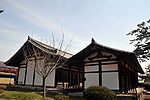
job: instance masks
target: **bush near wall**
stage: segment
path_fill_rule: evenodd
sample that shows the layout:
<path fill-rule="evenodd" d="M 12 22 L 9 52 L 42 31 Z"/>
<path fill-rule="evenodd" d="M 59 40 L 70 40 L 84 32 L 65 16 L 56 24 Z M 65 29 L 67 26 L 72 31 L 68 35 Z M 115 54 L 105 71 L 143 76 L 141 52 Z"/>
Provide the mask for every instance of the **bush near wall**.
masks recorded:
<path fill-rule="evenodd" d="M 0 98 L 4 98 L 2 99 L 6 100 L 4 99 L 9 100 L 54 100 L 53 98 L 49 98 L 47 97 L 43 98 L 40 94 L 35 92 L 30 92 L 33 91 L 41 91 L 41 88 L 39 88 L 35 87 L 35 88 L 27 86 L 21 86 L 11 85 L 7 86 L 3 85 L 0 85 Z M 8 89 L 9 89 L 9 91 L 5 90 Z M 20 91 L 17 90 L 21 89 L 20 90 Z M 11 90 L 13 91 L 10 91 Z"/>
<path fill-rule="evenodd" d="M 44 99 L 41 95 L 40 95 L 34 92 L 25 92 L 11 91 L 6 91 L 8 92 L 8 96 L 7 94 L 4 98 L 10 100 L 53 100 L 55 99 L 45 97 Z"/>
<path fill-rule="evenodd" d="M 0 90 L 2 90 L 6 89 L 6 86 L 4 85 L 0 85 Z"/>
<path fill-rule="evenodd" d="M 54 98 L 56 100 L 70 100 L 70 97 L 64 94 L 63 91 L 54 90 L 52 91 L 53 90 L 48 90 L 46 95 L 49 97 Z M 72 100 L 72 99 L 71 98 L 71 100 Z"/>
<path fill-rule="evenodd" d="M 6 89 L 6 86 L 4 85 L 0 85 L 0 97 L 8 95 L 7 94 L 7 91 L 6 93 L 4 89 Z"/>
<path fill-rule="evenodd" d="M 4 90 L 11 91 L 15 91 L 28 92 L 42 92 L 43 90 L 43 88 L 41 87 L 36 87 L 28 86 L 14 85 L 7 85 L 6 89 Z"/>
<path fill-rule="evenodd" d="M 115 100 L 115 96 L 116 96 L 114 92 L 107 88 L 102 86 L 92 86 L 88 88 L 83 92 L 83 95 L 86 100 Z"/>

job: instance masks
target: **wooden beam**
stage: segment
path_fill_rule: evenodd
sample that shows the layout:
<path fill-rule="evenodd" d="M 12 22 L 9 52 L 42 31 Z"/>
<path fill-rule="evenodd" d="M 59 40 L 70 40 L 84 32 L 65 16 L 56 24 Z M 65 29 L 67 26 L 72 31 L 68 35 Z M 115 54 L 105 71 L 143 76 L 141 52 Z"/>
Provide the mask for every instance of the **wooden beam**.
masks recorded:
<path fill-rule="evenodd" d="M 104 73 L 111 72 L 119 72 L 119 70 L 110 70 L 108 71 L 100 71 Z"/>
<path fill-rule="evenodd" d="M 18 81 L 20 69 L 20 65 L 18 68 L 18 70 L 16 82 L 17 86 L 18 85 Z"/>
<path fill-rule="evenodd" d="M 107 63 L 102 63 L 102 65 L 106 65 L 113 64 L 118 64 L 118 62 L 114 61 L 116 62 L 107 62 L 109 63 L 105 62 Z"/>
<path fill-rule="evenodd" d="M 123 91 L 122 86 L 122 75 L 121 66 L 122 68 L 121 60 L 118 59 L 118 71 L 119 77 L 118 75 L 119 79 L 119 91 L 122 92 L 123 92 L 122 89 Z"/>
<path fill-rule="evenodd" d="M 98 60 L 86 61 L 83 63 L 88 63 L 99 62 L 112 61 L 117 61 L 117 59 L 113 59 L 115 58 L 111 59 L 106 59 Z"/>
<path fill-rule="evenodd" d="M 102 69 L 101 62 L 99 62 L 99 85 L 102 86 Z"/>
<path fill-rule="evenodd" d="M 91 71 L 89 72 L 83 72 L 86 73 L 99 73 L 99 71 Z"/>
<path fill-rule="evenodd" d="M 98 65 L 100 64 L 87 64 L 84 66 L 91 66 Z"/>

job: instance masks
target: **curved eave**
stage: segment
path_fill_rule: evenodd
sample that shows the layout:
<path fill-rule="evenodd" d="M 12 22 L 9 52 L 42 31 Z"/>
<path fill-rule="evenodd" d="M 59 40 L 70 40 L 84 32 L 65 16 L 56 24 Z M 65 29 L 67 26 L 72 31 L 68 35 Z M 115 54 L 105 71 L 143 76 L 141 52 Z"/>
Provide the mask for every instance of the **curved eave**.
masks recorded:
<path fill-rule="evenodd" d="M 141 66 L 138 61 L 135 55 L 135 53 L 131 53 L 129 54 L 125 54 L 124 56 L 126 63 L 130 66 L 136 71 L 139 73 L 144 74 L 144 72 L 142 68 L 141 67 Z"/>
<path fill-rule="evenodd" d="M 23 46 L 13 55 L 9 60 L 4 63 L 4 65 L 5 63 L 7 67 L 8 66 L 19 67 L 20 62 L 23 61 L 24 57 L 23 59 L 22 49 L 23 47 L 27 42 L 25 42 Z"/>

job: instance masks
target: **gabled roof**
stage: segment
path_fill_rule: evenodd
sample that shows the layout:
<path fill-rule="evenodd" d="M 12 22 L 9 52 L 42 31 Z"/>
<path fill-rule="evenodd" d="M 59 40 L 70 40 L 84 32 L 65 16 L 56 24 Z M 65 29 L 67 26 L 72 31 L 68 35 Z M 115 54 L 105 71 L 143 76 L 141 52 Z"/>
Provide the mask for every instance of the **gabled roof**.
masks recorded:
<path fill-rule="evenodd" d="M 112 53 L 113 54 L 117 56 L 118 58 L 123 60 L 124 61 L 134 69 L 138 72 L 140 73 L 144 73 L 144 72 L 141 67 L 136 57 L 134 52 L 130 52 L 122 50 L 116 49 L 109 47 L 99 44 L 96 42 L 95 41 L 93 38 L 91 43 L 92 44 L 90 44 L 85 48 L 70 58 L 69 59 L 68 63 L 71 65 L 76 66 L 82 66 L 83 63 L 84 65 L 84 60 L 83 62 L 84 58 L 85 58 L 94 53 L 96 51 L 92 49 L 94 48 L 98 48 L 97 49 Z"/>
<path fill-rule="evenodd" d="M 41 50 L 45 52 L 46 53 L 50 53 L 50 51 L 59 50 L 48 45 L 43 43 L 31 38 L 30 36 L 29 38 L 29 35 L 27 40 L 19 50 L 7 61 L 4 63 L 8 66 L 11 66 L 18 67 L 21 61 L 22 62 L 24 59 L 23 51 L 23 47 L 24 47 L 30 44 L 31 45 L 32 45 Z M 62 56 L 66 58 L 67 58 L 72 56 L 73 55 L 65 52 L 67 56 Z M 60 51 L 63 52 L 65 51 Z"/>

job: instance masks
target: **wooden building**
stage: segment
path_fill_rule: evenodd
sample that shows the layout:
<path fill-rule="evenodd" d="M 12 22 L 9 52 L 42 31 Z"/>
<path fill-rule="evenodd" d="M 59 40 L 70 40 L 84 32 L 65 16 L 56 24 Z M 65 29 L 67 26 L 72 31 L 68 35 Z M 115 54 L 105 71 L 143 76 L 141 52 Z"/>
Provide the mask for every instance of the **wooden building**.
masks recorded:
<path fill-rule="evenodd" d="M 91 43 L 85 48 L 73 56 L 69 53 L 64 57 L 69 60 L 67 62 L 63 67 L 55 69 L 47 79 L 46 82 L 46 86 L 57 88 L 79 89 L 84 89 L 92 85 L 98 85 L 105 86 L 113 90 L 122 92 L 125 91 L 136 88 L 138 85 L 138 73 L 144 73 L 134 53 L 111 48 L 109 47 L 104 46 L 97 43 L 92 39 Z M 19 71 L 17 80 L 17 84 L 27 85 L 38 86 L 42 85 L 42 80 L 40 76 L 31 68 L 29 62 L 28 64 L 24 62 L 24 57 L 22 53 L 22 47 L 29 45 L 33 45 L 40 50 L 45 51 L 48 49 L 52 49 L 52 48 L 40 42 L 29 37 L 27 41 L 24 44 L 17 52 L 14 56 L 9 59 L 6 63 L 7 66 L 13 66 L 18 67 Z"/>
<path fill-rule="evenodd" d="M 33 66 L 35 63 L 34 59 L 32 59 L 32 58 L 27 61 L 25 60 L 24 49 L 25 48 L 30 48 L 32 49 L 29 49 L 31 54 L 32 54 L 33 50 L 32 48 L 35 48 L 35 50 L 38 50 L 38 52 L 51 53 L 51 51 L 53 51 L 58 50 L 52 47 L 42 43 L 29 37 L 28 38 L 27 40 L 20 49 L 6 62 L 4 63 L 8 66 L 11 66 L 18 67 L 17 83 L 16 84 L 20 85 L 37 86 L 42 86 L 43 82 L 42 77 L 35 69 Z M 56 79 L 58 75 L 57 74 L 57 70 L 59 70 L 59 68 L 54 70 L 53 70 L 49 76 L 47 78 L 45 83 L 47 87 L 48 87 L 56 88 L 58 83 L 59 84 L 61 83 L 57 82 L 57 79 Z M 40 62 L 43 62 L 42 54 L 40 54 L 41 56 L 41 58 L 36 60 L 36 66 L 42 66 Z M 67 53 L 66 54 L 62 56 L 66 59 L 72 56 L 71 54 Z M 64 77 L 63 74 L 62 77 Z M 62 50 L 61 52 L 63 52 Z M 60 77 L 59 79 L 61 79 Z"/>
<path fill-rule="evenodd" d="M 117 91 L 124 92 L 131 89 L 135 89 L 138 85 L 138 73 L 144 73 L 134 53 L 132 52 L 124 51 L 108 47 L 97 43 L 92 39 L 91 43 L 85 48 L 70 58 L 69 59 L 68 64 L 70 67 L 70 79 L 69 81 L 72 86 L 72 81 L 76 80 L 76 86 L 80 86 L 82 83 L 82 88 L 84 89 L 92 85 L 96 85 L 105 86 L 113 90 Z M 74 71 L 73 73 L 73 70 L 76 70 L 76 72 Z M 77 75 L 76 76 L 76 77 L 73 76 Z"/>

